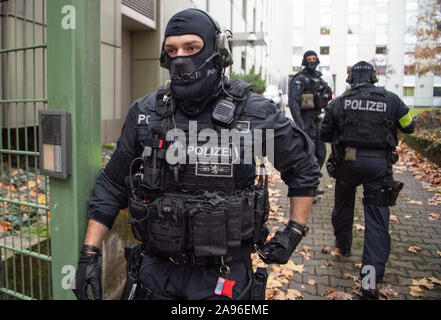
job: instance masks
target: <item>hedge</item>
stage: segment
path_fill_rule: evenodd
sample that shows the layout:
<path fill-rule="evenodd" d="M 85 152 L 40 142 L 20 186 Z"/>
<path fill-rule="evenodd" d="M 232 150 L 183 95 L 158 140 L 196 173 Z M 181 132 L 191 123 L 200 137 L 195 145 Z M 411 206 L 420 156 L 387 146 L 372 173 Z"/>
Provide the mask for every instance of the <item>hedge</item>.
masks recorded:
<path fill-rule="evenodd" d="M 434 141 L 423 138 L 412 134 L 413 135 L 402 135 L 403 141 L 413 149 L 417 151 L 423 155 L 428 159 L 436 164 L 441 167 L 441 140 Z"/>

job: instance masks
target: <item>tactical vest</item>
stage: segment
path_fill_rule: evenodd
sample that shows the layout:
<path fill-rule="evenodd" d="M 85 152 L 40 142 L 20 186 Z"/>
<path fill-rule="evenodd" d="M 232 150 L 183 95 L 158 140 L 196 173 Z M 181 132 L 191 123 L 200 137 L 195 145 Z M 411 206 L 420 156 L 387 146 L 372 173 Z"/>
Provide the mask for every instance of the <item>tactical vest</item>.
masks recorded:
<path fill-rule="evenodd" d="M 161 117 L 151 129 L 142 124 L 137 128 L 139 142 L 145 150 L 138 160 L 144 162 L 140 172 L 125 179 L 129 193 L 129 209 L 133 233 L 136 239 L 143 242 L 146 251 L 150 254 L 170 259 L 177 263 L 189 263 L 194 264 L 205 263 L 207 257 L 223 258 L 227 256 L 246 255 L 252 251 L 254 244 L 262 244 L 268 234 L 265 224 L 268 218 L 269 205 L 268 201 L 267 180 L 260 178 L 258 185 L 236 186 L 234 180 L 234 157 L 240 156 L 235 150 L 235 146 L 222 146 L 221 130 L 226 128 L 210 121 L 202 122 L 197 120 L 197 134 L 203 130 L 210 129 L 218 134 L 217 147 L 208 148 L 201 142 L 190 146 L 190 132 L 196 129 L 187 121 L 176 121 L 173 116 L 176 108 L 168 87 L 162 87 L 158 90 L 156 112 Z M 244 107 L 251 86 L 237 79 L 228 83 L 226 89 L 230 98 L 238 98 L 234 102 L 237 107 L 233 127 L 237 127 L 237 120 Z M 169 129 L 185 134 L 186 147 L 180 141 L 166 142 L 166 134 Z M 211 162 L 198 161 L 200 156 L 209 157 Z M 171 153 L 174 157 L 174 161 L 170 161 Z"/>
<path fill-rule="evenodd" d="M 332 90 L 324 80 L 319 77 L 314 77 L 303 72 L 298 74 L 298 75 L 302 74 L 308 80 L 308 85 L 304 85 L 310 88 L 302 94 L 301 101 L 301 110 L 313 110 L 320 113 L 322 109 L 325 108 L 332 97 Z"/>
<path fill-rule="evenodd" d="M 361 91 L 357 88 L 353 89 L 342 96 L 337 102 L 334 109 L 334 114 L 343 108 L 342 117 L 339 124 L 341 134 L 337 137 L 336 144 L 340 144 L 346 147 L 376 149 L 394 149 L 398 143 L 396 135 L 396 128 L 394 123 L 389 116 L 391 106 L 387 104 L 386 91 L 380 88 L 372 87 Z"/>

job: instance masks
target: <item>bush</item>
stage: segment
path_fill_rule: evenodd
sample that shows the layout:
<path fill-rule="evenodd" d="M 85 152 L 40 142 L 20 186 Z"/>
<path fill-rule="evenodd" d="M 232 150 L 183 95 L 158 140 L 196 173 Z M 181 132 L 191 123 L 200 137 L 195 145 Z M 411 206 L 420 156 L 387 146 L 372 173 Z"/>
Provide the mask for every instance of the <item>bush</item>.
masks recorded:
<path fill-rule="evenodd" d="M 266 89 L 266 84 L 264 80 L 262 78 L 261 73 L 256 74 L 255 71 L 255 67 L 254 65 L 251 69 L 249 74 L 241 75 L 237 74 L 233 72 L 230 75 L 230 79 L 232 80 L 237 78 L 242 80 L 253 85 L 253 90 L 254 92 L 259 94 L 263 94 Z"/>

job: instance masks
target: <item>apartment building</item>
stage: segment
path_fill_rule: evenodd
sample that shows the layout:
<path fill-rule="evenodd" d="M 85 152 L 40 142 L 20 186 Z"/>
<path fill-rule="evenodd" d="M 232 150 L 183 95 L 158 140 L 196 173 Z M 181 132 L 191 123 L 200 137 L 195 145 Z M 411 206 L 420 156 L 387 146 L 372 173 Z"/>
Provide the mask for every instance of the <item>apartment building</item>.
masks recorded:
<path fill-rule="evenodd" d="M 410 55 L 417 43 L 417 38 L 412 32 L 418 24 L 417 18 L 423 7 L 433 0 L 295 0 L 293 11 L 293 24 L 292 73 L 300 70 L 303 52 L 309 49 L 319 52 L 321 62 L 320 69 L 327 79 L 335 80 L 335 88 L 336 94 L 341 94 L 348 87 L 345 81 L 350 67 L 358 61 L 363 60 L 375 63 L 379 77 L 379 85 L 395 93 L 403 99 L 407 105 L 419 107 L 441 107 L 441 75 L 430 74 L 421 78 L 415 75 L 415 70 L 410 67 L 412 60 Z"/>
<path fill-rule="evenodd" d="M 286 92 L 288 85 L 288 77 L 291 70 L 291 44 L 292 34 L 291 16 L 293 0 L 101 0 L 101 97 L 102 137 L 103 143 L 116 141 L 120 134 L 124 119 L 133 101 L 154 91 L 169 78 L 167 70 L 161 69 L 158 62 L 165 28 L 168 21 L 178 11 L 193 7 L 208 11 L 220 24 L 223 29 L 231 30 L 235 37 L 229 41 L 235 64 L 227 71 L 239 74 L 248 73 L 252 67 L 261 74 L 268 84 L 274 84 Z M 0 70 L 5 71 L 0 78 L 0 100 L 8 101 L 15 96 L 28 99 L 34 96 L 46 97 L 46 69 L 47 63 L 45 42 L 47 30 L 45 11 L 47 0 L 8 0 L 0 2 L 0 24 L 5 27 L 0 28 L 0 47 L 2 54 L 0 61 Z M 13 103 L 1 109 L 0 127 L 4 128 L 25 127 L 32 127 L 36 125 L 35 117 L 26 117 L 25 107 L 18 102 L 16 109 Z M 25 62 L 21 52 L 8 53 L 8 48 L 28 45 L 35 43 L 45 44 L 33 50 L 34 56 L 27 57 Z M 45 99 L 36 99 L 37 110 L 44 107 Z M 37 79 L 27 79 L 25 74 L 35 74 Z"/>

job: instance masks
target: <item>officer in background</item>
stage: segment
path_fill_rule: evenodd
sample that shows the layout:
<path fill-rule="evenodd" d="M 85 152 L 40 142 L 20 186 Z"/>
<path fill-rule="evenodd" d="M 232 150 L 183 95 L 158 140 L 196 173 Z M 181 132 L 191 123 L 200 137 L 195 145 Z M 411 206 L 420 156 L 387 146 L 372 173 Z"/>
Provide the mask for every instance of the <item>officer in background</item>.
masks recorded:
<path fill-rule="evenodd" d="M 324 109 L 332 98 L 332 90 L 325 81 L 321 78 L 322 73 L 316 70 L 320 62 L 317 54 L 313 51 L 307 51 L 304 55 L 302 63 L 304 69 L 293 77 L 290 84 L 289 101 L 289 105 L 293 119 L 299 126 L 302 130 L 306 132 L 313 141 L 315 145 L 315 155 L 318 162 L 321 169 L 326 159 L 326 144 L 320 140 L 319 135 L 320 116 Z M 325 190 L 318 188 L 318 194 L 323 194 Z"/>
<path fill-rule="evenodd" d="M 132 287 L 139 295 L 134 299 L 179 299 L 198 300 L 221 299 L 264 299 L 265 287 L 256 288 L 256 283 L 262 283 L 262 273 L 258 277 L 253 273 L 250 256 L 257 246 L 260 254 L 266 263 L 286 263 L 303 237 L 308 233 L 307 220 L 321 175 L 314 153 L 313 143 L 296 125 L 279 111 L 271 101 L 251 92 L 252 86 L 239 80 L 228 81 L 223 73 L 232 63 L 227 40 L 228 34 L 222 32 L 217 22 L 202 10 L 188 9 L 173 15 L 166 28 L 160 65 L 170 71 L 171 85 L 161 87 L 158 91 L 135 102 L 128 113 L 117 148 L 108 165 L 101 171 L 89 203 L 88 215 L 89 224 L 75 279 L 75 293 L 78 299 L 88 299 L 87 290 L 91 284 L 95 299 L 102 299 L 101 270 L 98 260 L 101 244 L 114 222 L 120 210 L 128 207 L 135 238 L 142 242 L 141 266 L 136 276 L 139 286 Z M 192 163 L 187 160 L 195 155 L 195 147 L 207 155 L 217 153 L 202 146 L 186 145 L 180 137 L 169 143 L 168 134 L 180 131 L 189 142 L 194 125 L 190 121 L 196 121 L 198 133 L 203 129 L 221 130 L 234 129 L 244 132 L 274 129 L 274 141 L 262 141 L 274 145 L 274 167 L 281 172 L 282 179 L 289 187 L 288 195 L 291 199 L 290 221 L 283 231 L 278 231 L 274 237 L 264 245 L 268 232 L 265 226 L 268 210 L 267 178 L 261 178 L 256 186 L 256 163 L 246 164 L 242 147 L 239 162 Z M 174 161 L 173 156 L 183 151 L 182 161 Z M 226 151 L 233 153 L 229 144 Z"/>
<path fill-rule="evenodd" d="M 354 217 L 354 205 L 357 185 L 363 184 L 364 194 L 365 236 L 361 277 L 375 274 L 377 283 L 382 283 L 385 270 L 385 266 L 389 256 L 391 240 L 388 230 L 389 226 L 390 206 L 394 206 L 399 193 L 404 186 L 401 182 L 394 181 L 392 167 L 399 159 L 395 149 L 398 143 L 397 136 L 397 128 L 408 135 L 414 131 L 414 125 L 408 109 L 398 96 L 374 85 L 378 80 L 373 66 L 366 62 L 362 61 L 352 67 L 347 82 L 351 85 L 351 89 L 331 102 L 328 106 L 320 130 L 320 136 L 323 141 L 331 143 L 333 151 L 327 164 L 330 175 L 336 178 L 335 197 L 335 205 L 332 214 L 332 221 L 337 247 L 344 256 L 351 256 L 352 232 Z M 375 283 L 361 287 L 365 298 L 378 299 L 378 291 L 375 287 Z M 373 274 L 371 267 L 375 269 Z"/>

